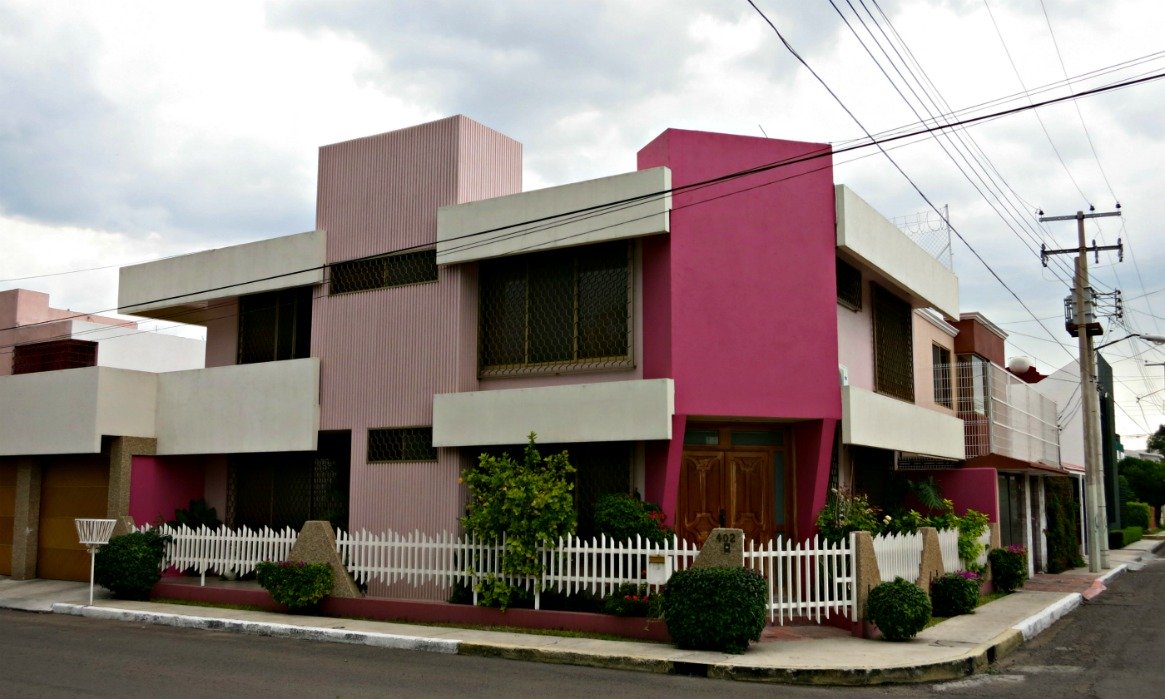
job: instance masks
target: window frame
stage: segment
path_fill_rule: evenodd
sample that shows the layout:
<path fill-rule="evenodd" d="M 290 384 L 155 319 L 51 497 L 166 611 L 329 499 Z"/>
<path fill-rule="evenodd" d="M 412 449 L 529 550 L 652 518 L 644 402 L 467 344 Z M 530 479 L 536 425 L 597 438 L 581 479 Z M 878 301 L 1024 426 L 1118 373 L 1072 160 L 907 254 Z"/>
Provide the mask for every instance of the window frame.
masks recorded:
<path fill-rule="evenodd" d="M 860 269 L 837 256 L 835 270 L 836 280 L 837 304 L 856 312 L 860 312 L 863 307 L 863 295 L 862 274 Z"/>
<path fill-rule="evenodd" d="M 937 343 L 932 343 L 933 398 L 935 403 L 948 409 L 954 410 L 953 355 L 953 350 Z"/>
<path fill-rule="evenodd" d="M 366 438 L 366 449 L 365 460 L 367 464 L 380 463 L 411 463 L 434 462 L 438 461 L 438 449 L 432 445 L 433 438 L 431 426 L 404 427 L 368 428 Z M 400 446 L 399 455 L 380 455 L 374 447 L 374 440 L 378 437 L 391 439 L 390 433 L 396 433 L 400 438 Z M 409 451 L 414 446 L 408 442 L 409 437 L 420 438 L 421 442 L 428 445 L 418 457 L 419 452 Z"/>
<path fill-rule="evenodd" d="M 480 261 L 478 269 L 478 376 L 484 378 L 630 368 L 634 366 L 635 278 L 635 247 L 633 241 L 618 240 Z M 625 270 L 621 298 L 612 298 L 622 310 L 622 332 L 610 334 L 610 338 L 622 345 L 620 353 L 584 356 L 582 350 L 586 310 L 582 285 L 584 264 L 603 259 L 604 254 L 614 255 L 615 249 L 623 253 L 624 265 L 616 269 Z M 569 356 L 542 360 L 534 356 L 539 352 L 553 352 L 553 348 L 541 346 L 532 339 L 533 328 L 540 325 L 569 326 L 570 344 Z M 504 361 L 508 348 L 497 348 L 500 341 L 491 337 L 504 337 L 507 330 L 514 336 L 521 335 L 521 361 Z M 486 305 L 500 305 L 513 301 L 503 296 L 520 288 L 524 306 L 522 314 L 492 311 Z M 570 307 L 564 312 L 558 306 L 553 314 L 547 314 L 547 307 L 538 308 L 535 299 L 555 296 L 570 296 Z M 563 283 L 563 272 L 569 265 L 570 282 Z M 556 277 L 549 265 L 564 265 Z M 501 328 L 492 336 L 491 321 Z M 508 275 L 512 287 L 508 289 L 503 286 Z M 539 312 L 547 315 L 536 318 Z"/>
<path fill-rule="evenodd" d="M 872 319 L 874 384 L 876 392 L 910 402 L 915 402 L 913 354 L 913 310 L 910 303 L 887 289 L 875 283 L 871 283 L 871 313 Z"/>
<path fill-rule="evenodd" d="M 434 283 L 438 281 L 439 272 L 436 260 L 436 248 L 417 250 L 409 250 L 333 263 L 329 264 L 328 296 L 351 294 L 400 287 Z M 415 274 L 412 265 L 416 265 L 421 274 Z"/>

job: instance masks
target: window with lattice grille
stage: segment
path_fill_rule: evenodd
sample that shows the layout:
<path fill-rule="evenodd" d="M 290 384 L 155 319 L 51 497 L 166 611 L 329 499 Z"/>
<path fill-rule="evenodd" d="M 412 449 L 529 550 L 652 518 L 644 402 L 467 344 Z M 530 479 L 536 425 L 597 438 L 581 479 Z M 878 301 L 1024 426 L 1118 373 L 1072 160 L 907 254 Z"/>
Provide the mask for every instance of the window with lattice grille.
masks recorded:
<path fill-rule="evenodd" d="M 952 379 L 951 350 L 938 345 L 932 345 L 932 355 L 934 390 L 934 399 L 936 403 L 948 408 L 953 408 L 952 391 Z"/>
<path fill-rule="evenodd" d="M 310 356 L 310 345 L 313 295 L 311 286 L 289 289 L 239 297 L 238 334 L 238 363 L 243 364 L 305 358 Z"/>
<path fill-rule="evenodd" d="M 369 429 L 368 437 L 367 459 L 369 463 L 376 462 L 404 462 L 437 461 L 437 449 L 432 446 L 432 427 L 415 427 L 413 428 L 391 428 Z"/>
<path fill-rule="evenodd" d="M 837 300 L 839 304 L 855 311 L 860 311 L 862 307 L 862 278 L 860 270 L 839 258 L 836 261 L 836 272 Z"/>
<path fill-rule="evenodd" d="M 482 376 L 539 371 L 631 365 L 631 247 L 624 241 L 483 261 L 479 268 L 479 363 Z"/>
<path fill-rule="evenodd" d="M 912 310 L 910 304 L 877 285 L 871 285 L 875 371 L 875 388 L 879 392 L 908 401 L 914 401 L 912 342 Z"/>
<path fill-rule="evenodd" d="M 330 294 L 341 294 L 437 281 L 436 250 L 432 249 L 394 254 L 336 263 L 330 265 Z"/>

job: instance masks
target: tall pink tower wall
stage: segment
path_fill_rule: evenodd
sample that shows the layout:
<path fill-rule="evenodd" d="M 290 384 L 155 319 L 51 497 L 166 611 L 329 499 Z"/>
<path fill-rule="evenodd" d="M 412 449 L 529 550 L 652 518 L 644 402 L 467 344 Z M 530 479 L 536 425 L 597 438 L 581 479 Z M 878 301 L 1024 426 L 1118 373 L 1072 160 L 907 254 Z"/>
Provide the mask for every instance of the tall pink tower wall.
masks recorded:
<path fill-rule="evenodd" d="M 670 513 L 677 500 L 684 428 L 688 417 L 790 420 L 794 444 L 797 531 L 801 536 L 810 533 L 814 513 L 824 504 L 834 430 L 841 413 L 838 373 L 835 271 L 836 242 L 832 160 L 827 145 L 669 129 L 639 151 L 638 168 L 669 166 L 675 188 L 670 235 L 645 240 L 643 253 L 644 319 L 643 378 L 672 377 L 676 385 L 676 414 L 672 441 L 650 446 L 647 455 L 648 498 L 661 502 Z M 810 156 L 824 156 L 702 188 L 683 190 L 684 186 L 761 165 Z"/>

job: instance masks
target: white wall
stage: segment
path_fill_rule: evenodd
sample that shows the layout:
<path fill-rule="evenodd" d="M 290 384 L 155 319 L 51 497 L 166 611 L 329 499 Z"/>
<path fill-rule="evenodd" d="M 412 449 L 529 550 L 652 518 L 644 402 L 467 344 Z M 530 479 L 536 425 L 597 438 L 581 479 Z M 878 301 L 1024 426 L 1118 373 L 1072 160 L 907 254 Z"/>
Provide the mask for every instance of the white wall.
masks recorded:
<path fill-rule="evenodd" d="M 530 431 L 537 433 L 538 442 L 552 443 L 670 439 L 672 417 L 674 413 L 674 382 L 670 379 L 641 380 L 445 394 L 434 395 L 433 418 L 433 446 L 441 447 L 524 444 Z"/>
<path fill-rule="evenodd" d="M 960 460 L 965 459 L 964 430 L 963 421 L 955 417 L 931 410 L 900 400 L 851 386 L 842 388 L 842 443 L 910 452 Z"/>
<path fill-rule="evenodd" d="M 671 177 L 669 168 L 660 167 L 640 171 L 452 206 L 441 207 L 438 211 L 437 264 L 450 264 L 513 254 L 665 233 L 669 230 L 670 195 L 648 196 L 641 201 L 568 217 L 556 218 L 539 223 L 517 226 L 522 223 L 642 195 L 652 195 L 671 188 Z M 501 228 L 493 233 L 476 234 Z"/>
<path fill-rule="evenodd" d="M 161 455 L 315 450 L 319 425 L 319 386 L 320 360 L 315 358 L 219 367 L 158 375 L 157 453 Z"/>
<path fill-rule="evenodd" d="M 73 321 L 71 338 L 98 342 L 98 365 L 117 368 L 158 373 L 172 371 L 196 369 L 204 367 L 206 341 L 144 330 Z"/>

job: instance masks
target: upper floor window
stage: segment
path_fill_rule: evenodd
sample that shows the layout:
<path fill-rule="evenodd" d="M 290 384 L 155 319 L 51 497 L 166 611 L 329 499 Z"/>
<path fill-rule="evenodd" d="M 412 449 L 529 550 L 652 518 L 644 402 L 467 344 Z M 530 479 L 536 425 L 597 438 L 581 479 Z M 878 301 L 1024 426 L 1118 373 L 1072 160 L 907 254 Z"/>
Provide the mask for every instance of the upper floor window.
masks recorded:
<path fill-rule="evenodd" d="M 952 380 L 951 351 L 947 348 L 934 344 L 932 348 L 933 382 L 934 401 L 939 405 L 949 408 L 953 408 L 952 391 Z"/>
<path fill-rule="evenodd" d="M 837 257 L 836 264 L 837 299 L 839 304 L 855 311 L 860 311 L 862 307 L 862 276 L 860 270 Z"/>
<path fill-rule="evenodd" d="M 872 284 L 871 289 L 873 323 L 875 389 L 879 392 L 898 398 L 914 402 L 914 392 L 912 344 L 912 310 L 910 304 L 880 286 Z"/>
<path fill-rule="evenodd" d="M 437 449 L 432 446 L 432 427 L 411 427 L 409 428 L 381 428 L 368 430 L 367 459 L 368 463 L 381 462 L 416 462 L 437 460 Z"/>
<path fill-rule="evenodd" d="M 238 332 L 238 363 L 242 364 L 281 360 L 305 358 L 310 356 L 312 287 L 294 288 L 239 297 Z"/>
<path fill-rule="evenodd" d="M 988 374 L 990 363 L 981 357 L 972 355 L 959 355 L 957 368 L 959 388 L 959 402 L 958 410 L 960 414 L 975 414 L 983 416 L 988 415 Z"/>
<path fill-rule="evenodd" d="M 482 376 L 584 367 L 627 366 L 631 364 L 631 246 L 621 241 L 483 261 L 479 265 L 479 365 Z"/>
<path fill-rule="evenodd" d="M 338 294 L 437 281 L 436 249 L 431 249 L 392 254 L 330 264 L 329 294 Z"/>

